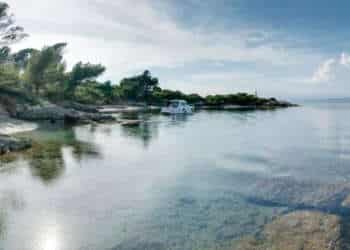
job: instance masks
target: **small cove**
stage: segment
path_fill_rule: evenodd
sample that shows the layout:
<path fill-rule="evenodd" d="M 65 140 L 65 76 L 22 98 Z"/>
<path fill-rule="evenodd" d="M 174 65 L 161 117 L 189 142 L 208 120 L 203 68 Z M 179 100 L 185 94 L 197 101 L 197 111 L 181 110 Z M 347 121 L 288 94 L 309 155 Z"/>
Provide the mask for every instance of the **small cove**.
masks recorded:
<path fill-rule="evenodd" d="M 154 114 L 138 114 L 137 118 L 144 121 L 139 127 L 123 127 L 118 124 L 88 125 L 73 127 L 43 127 L 35 131 L 19 134 L 24 137 L 34 139 L 45 145 L 29 156 L 21 156 L 14 162 L 4 163 L 0 173 L 0 249 L 42 250 L 99 249 L 144 249 L 146 245 L 156 249 L 232 249 L 236 240 L 248 234 L 254 234 L 275 217 L 287 211 L 289 206 L 266 206 L 248 201 L 252 186 L 262 180 L 288 177 L 298 181 L 315 182 L 326 185 L 350 181 L 350 157 L 347 157 L 350 144 L 350 120 L 347 115 L 350 103 L 321 104 L 313 102 L 302 107 L 269 111 L 235 112 L 202 111 L 190 116 L 171 117 Z"/>

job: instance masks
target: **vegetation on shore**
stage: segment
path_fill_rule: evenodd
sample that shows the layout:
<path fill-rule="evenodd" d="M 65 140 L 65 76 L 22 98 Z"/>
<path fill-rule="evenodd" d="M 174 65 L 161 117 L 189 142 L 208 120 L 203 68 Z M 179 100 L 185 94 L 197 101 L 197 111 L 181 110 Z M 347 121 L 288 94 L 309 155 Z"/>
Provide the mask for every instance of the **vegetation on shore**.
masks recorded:
<path fill-rule="evenodd" d="M 64 56 L 67 43 L 59 43 L 39 49 L 27 48 L 15 52 L 11 50 L 11 45 L 20 41 L 27 36 L 22 27 L 16 25 L 13 15 L 9 13 L 9 5 L 0 1 L 0 106 L 3 112 L 19 119 L 32 120 L 48 120 L 52 122 L 59 120 L 74 122 L 104 122 L 114 120 L 114 117 L 98 113 L 94 105 L 117 104 L 145 104 L 161 106 L 173 99 L 183 99 L 191 104 L 213 108 L 233 105 L 237 105 L 256 108 L 265 108 L 286 107 L 291 105 L 285 102 L 280 102 L 273 98 L 267 99 L 254 95 L 243 93 L 220 95 L 201 96 L 195 93 L 187 94 L 177 90 L 162 89 L 158 78 L 153 76 L 150 71 L 146 70 L 140 74 L 124 78 L 117 84 L 110 81 L 100 81 L 100 76 L 106 71 L 106 67 L 100 64 L 94 64 L 87 62 L 77 62 L 71 69 L 67 68 Z M 12 141 L 3 139 L 3 152 L 11 151 Z"/>
<path fill-rule="evenodd" d="M 8 14 L 9 6 L 5 3 L 0 3 L 0 20 L 9 23 L 7 27 L 0 27 L 0 72 L 0 104 L 9 107 L 13 106 L 8 96 L 15 96 L 16 101 L 26 101 L 32 103 L 43 100 L 58 104 L 68 101 L 94 105 L 129 103 L 143 103 L 157 105 L 161 105 L 172 99 L 183 99 L 193 104 L 212 106 L 229 105 L 247 105 L 261 106 L 274 103 L 277 107 L 278 102 L 274 99 L 260 98 L 254 95 L 243 93 L 224 95 L 211 95 L 203 97 L 198 94 L 186 94 L 180 91 L 161 89 L 158 79 L 147 70 L 140 74 L 122 79 L 119 83 L 113 83 L 109 81 L 102 82 L 97 79 L 106 71 L 104 65 L 80 62 L 76 63 L 71 70 L 67 70 L 64 54 L 67 43 L 59 43 L 40 49 L 28 48 L 15 52 L 11 51 L 10 45 L 21 40 L 26 36 L 22 27 L 15 26 L 12 15 Z"/>
<path fill-rule="evenodd" d="M 8 53 L 7 63 L 0 64 L 0 91 L 9 93 L 18 92 L 19 96 L 26 92 L 27 99 L 34 99 L 38 98 L 47 100 L 56 103 L 61 103 L 65 101 L 72 101 L 85 104 L 96 104 L 94 105 L 129 103 L 144 103 L 156 105 L 161 105 L 172 99 L 183 99 L 192 104 L 198 104 L 211 106 L 228 105 L 254 105 L 258 106 L 266 104 L 274 99 L 270 99 L 260 98 L 254 95 L 242 93 L 223 95 L 211 95 L 203 97 L 195 93 L 189 95 L 177 90 L 161 89 L 158 78 L 152 76 L 151 71 L 145 70 L 142 74 L 122 79 L 119 84 L 114 84 L 110 81 L 101 82 L 97 78 L 102 75 L 106 69 L 103 65 L 79 62 L 69 71 L 66 70 L 66 65 L 63 59 L 63 54 L 66 43 L 59 43 L 52 46 L 46 47 L 41 50 L 29 49 L 22 50 L 16 53 Z"/>

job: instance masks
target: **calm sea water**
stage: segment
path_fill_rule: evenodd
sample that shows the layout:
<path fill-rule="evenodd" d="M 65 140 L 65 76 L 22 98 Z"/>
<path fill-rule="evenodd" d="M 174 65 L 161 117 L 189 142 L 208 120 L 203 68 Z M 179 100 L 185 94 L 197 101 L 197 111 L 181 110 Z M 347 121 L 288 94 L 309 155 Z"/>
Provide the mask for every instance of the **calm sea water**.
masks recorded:
<path fill-rule="evenodd" d="M 11 163 L 2 163 L 0 175 L 0 249 L 30 250 L 149 249 L 161 250 L 166 249 L 234 249 L 235 242 L 243 236 L 257 232 L 263 225 L 288 208 L 263 206 L 248 202 L 245 196 L 253 184 L 262 179 L 289 176 L 298 179 L 331 183 L 350 179 L 350 103 L 309 103 L 302 107 L 269 111 L 245 112 L 200 112 L 188 117 L 174 117 L 146 114 L 137 115 L 145 121 L 140 127 L 126 128 L 116 124 L 67 128 L 45 128 L 22 136 L 34 138 L 45 144 L 48 148 L 39 148 L 35 154 L 24 156 Z"/>

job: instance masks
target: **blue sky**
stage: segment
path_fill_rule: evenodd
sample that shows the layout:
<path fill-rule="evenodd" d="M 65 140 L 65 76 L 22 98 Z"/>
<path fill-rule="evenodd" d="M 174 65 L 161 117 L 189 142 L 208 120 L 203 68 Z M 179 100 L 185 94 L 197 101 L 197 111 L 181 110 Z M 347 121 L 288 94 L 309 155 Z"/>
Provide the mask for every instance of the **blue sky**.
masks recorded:
<path fill-rule="evenodd" d="M 260 95 L 288 98 L 295 97 L 303 97 L 348 96 L 350 89 L 348 82 L 350 75 L 350 17 L 348 13 L 350 2 L 345 0 L 331 1 L 321 0 L 315 1 L 295 0 L 291 1 L 271 0 L 221 0 L 216 1 L 186 0 L 178 1 L 166 0 L 8 0 L 18 21 L 30 35 L 28 39 L 16 45 L 14 49 L 29 47 L 40 47 L 62 41 L 69 42 L 66 54 L 68 66 L 79 60 L 105 64 L 109 68 L 103 78 L 118 82 L 122 77 L 140 72 L 147 68 L 160 78 L 162 87 L 182 90 L 186 92 L 198 92 L 202 94 L 244 91 L 253 92 L 257 89 Z"/>

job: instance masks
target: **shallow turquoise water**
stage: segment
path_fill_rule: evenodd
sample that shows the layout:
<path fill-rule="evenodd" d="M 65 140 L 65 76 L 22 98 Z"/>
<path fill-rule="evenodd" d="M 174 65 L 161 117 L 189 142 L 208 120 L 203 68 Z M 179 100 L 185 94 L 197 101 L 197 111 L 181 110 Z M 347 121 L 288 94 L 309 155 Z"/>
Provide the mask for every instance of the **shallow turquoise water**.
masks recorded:
<path fill-rule="evenodd" d="M 312 103 L 302 107 L 269 111 L 245 112 L 200 112 L 188 117 L 173 117 L 145 114 L 138 116 L 146 122 L 137 128 L 124 128 L 117 124 L 68 128 L 47 128 L 23 135 L 46 143 L 55 142 L 49 152 L 40 152 L 33 158 L 23 158 L 2 167 L 0 174 L 0 249 L 37 250 L 118 249 L 232 249 L 236 240 L 247 234 L 253 234 L 274 217 L 287 209 L 282 207 L 270 207 L 249 203 L 245 198 L 251 186 L 261 179 L 288 176 L 298 179 L 328 183 L 350 180 L 350 120 L 348 115 L 350 103 L 318 104 Z"/>

